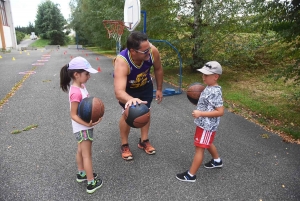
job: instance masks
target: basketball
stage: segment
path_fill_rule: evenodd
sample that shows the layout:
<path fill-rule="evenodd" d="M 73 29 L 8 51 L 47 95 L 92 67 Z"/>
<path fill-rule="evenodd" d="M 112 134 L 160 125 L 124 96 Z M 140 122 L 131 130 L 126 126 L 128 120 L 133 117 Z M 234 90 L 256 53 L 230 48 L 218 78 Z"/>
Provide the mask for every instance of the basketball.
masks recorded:
<path fill-rule="evenodd" d="M 131 127 L 136 128 L 140 128 L 146 125 L 150 120 L 150 111 L 147 105 L 143 104 L 138 104 L 136 105 L 132 105 L 127 107 L 124 112 L 125 122 Z"/>
<path fill-rule="evenodd" d="M 188 87 L 187 92 L 187 97 L 190 102 L 195 105 L 197 105 L 201 92 L 205 89 L 205 86 L 202 84 L 197 82 L 192 84 Z"/>
<path fill-rule="evenodd" d="M 83 99 L 82 99 L 78 106 L 78 116 L 83 120 L 88 123 L 92 120 L 93 123 L 99 120 L 99 118 L 103 117 L 105 108 L 103 103 L 99 98 L 95 97 L 88 97 Z"/>

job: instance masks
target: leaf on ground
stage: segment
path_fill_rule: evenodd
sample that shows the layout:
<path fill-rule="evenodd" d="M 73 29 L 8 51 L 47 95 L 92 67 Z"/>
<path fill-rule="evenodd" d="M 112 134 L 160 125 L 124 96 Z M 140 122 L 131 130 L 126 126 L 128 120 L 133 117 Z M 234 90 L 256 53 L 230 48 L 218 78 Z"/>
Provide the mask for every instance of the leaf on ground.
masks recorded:
<path fill-rule="evenodd" d="M 265 139 L 266 139 L 270 138 L 268 134 L 262 134 L 261 137 Z"/>
<path fill-rule="evenodd" d="M 33 124 L 31 125 L 30 125 L 23 129 L 23 131 L 27 131 L 35 128 L 39 126 L 37 124 Z"/>
<path fill-rule="evenodd" d="M 21 130 L 15 130 L 10 133 L 12 134 L 18 134 L 22 132 Z"/>

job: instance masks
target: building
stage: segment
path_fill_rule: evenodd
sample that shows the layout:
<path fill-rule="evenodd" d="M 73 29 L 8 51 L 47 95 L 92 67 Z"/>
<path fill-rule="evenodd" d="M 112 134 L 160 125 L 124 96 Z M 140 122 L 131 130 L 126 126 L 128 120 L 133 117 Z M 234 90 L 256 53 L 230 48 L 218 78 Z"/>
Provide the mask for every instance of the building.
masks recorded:
<path fill-rule="evenodd" d="M 13 23 L 12 12 L 11 7 L 10 0 L 0 0 L 0 49 L 7 50 L 13 49 L 17 49 L 17 42 L 15 28 Z"/>

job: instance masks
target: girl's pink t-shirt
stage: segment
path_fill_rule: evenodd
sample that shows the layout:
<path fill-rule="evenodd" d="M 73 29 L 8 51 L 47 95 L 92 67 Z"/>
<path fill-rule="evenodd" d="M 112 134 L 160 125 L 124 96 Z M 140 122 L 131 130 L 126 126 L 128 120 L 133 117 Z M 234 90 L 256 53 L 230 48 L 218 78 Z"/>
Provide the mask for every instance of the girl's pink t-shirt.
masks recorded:
<path fill-rule="evenodd" d="M 83 84 L 82 87 L 79 87 L 71 85 L 70 88 L 69 93 L 69 97 L 70 107 L 71 109 L 71 102 L 76 102 L 80 103 L 82 99 L 83 99 L 89 96 L 88 92 L 85 86 Z M 80 131 L 90 129 L 94 127 L 88 127 L 78 123 L 72 119 L 71 118 L 72 123 L 73 133 L 79 132 Z"/>

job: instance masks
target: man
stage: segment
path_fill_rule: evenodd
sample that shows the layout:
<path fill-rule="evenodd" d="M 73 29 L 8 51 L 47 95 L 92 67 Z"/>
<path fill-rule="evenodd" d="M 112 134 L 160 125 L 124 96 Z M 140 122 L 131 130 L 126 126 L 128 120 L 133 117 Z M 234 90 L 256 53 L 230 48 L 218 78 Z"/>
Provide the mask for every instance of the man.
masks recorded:
<path fill-rule="evenodd" d="M 152 79 L 150 75 L 150 70 L 153 65 L 157 88 L 156 93 L 156 99 L 157 103 L 161 103 L 163 96 L 162 92 L 163 72 L 160 57 L 158 49 L 149 42 L 146 34 L 139 32 L 132 32 L 127 39 L 127 48 L 120 52 L 114 61 L 114 88 L 116 97 L 119 101 L 119 103 L 124 109 L 130 106 L 143 103 L 147 105 L 149 109 L 153 98 L 153 86 Z M 124 115 L 122 115 L 119 122 L 122 158 L 125 160 L 132 160 L 133 158 L 128 142 L 128 138 L 130 130 L 130 126 L 125 122 Z M 149 143 L 148 135 L 150 124 L 150 120 L 145 126 L 141 128 L 141 137 L 138 144 L 138 147 L 144 150 L 149 155 L 155 154 L 155 148 Z"/>

